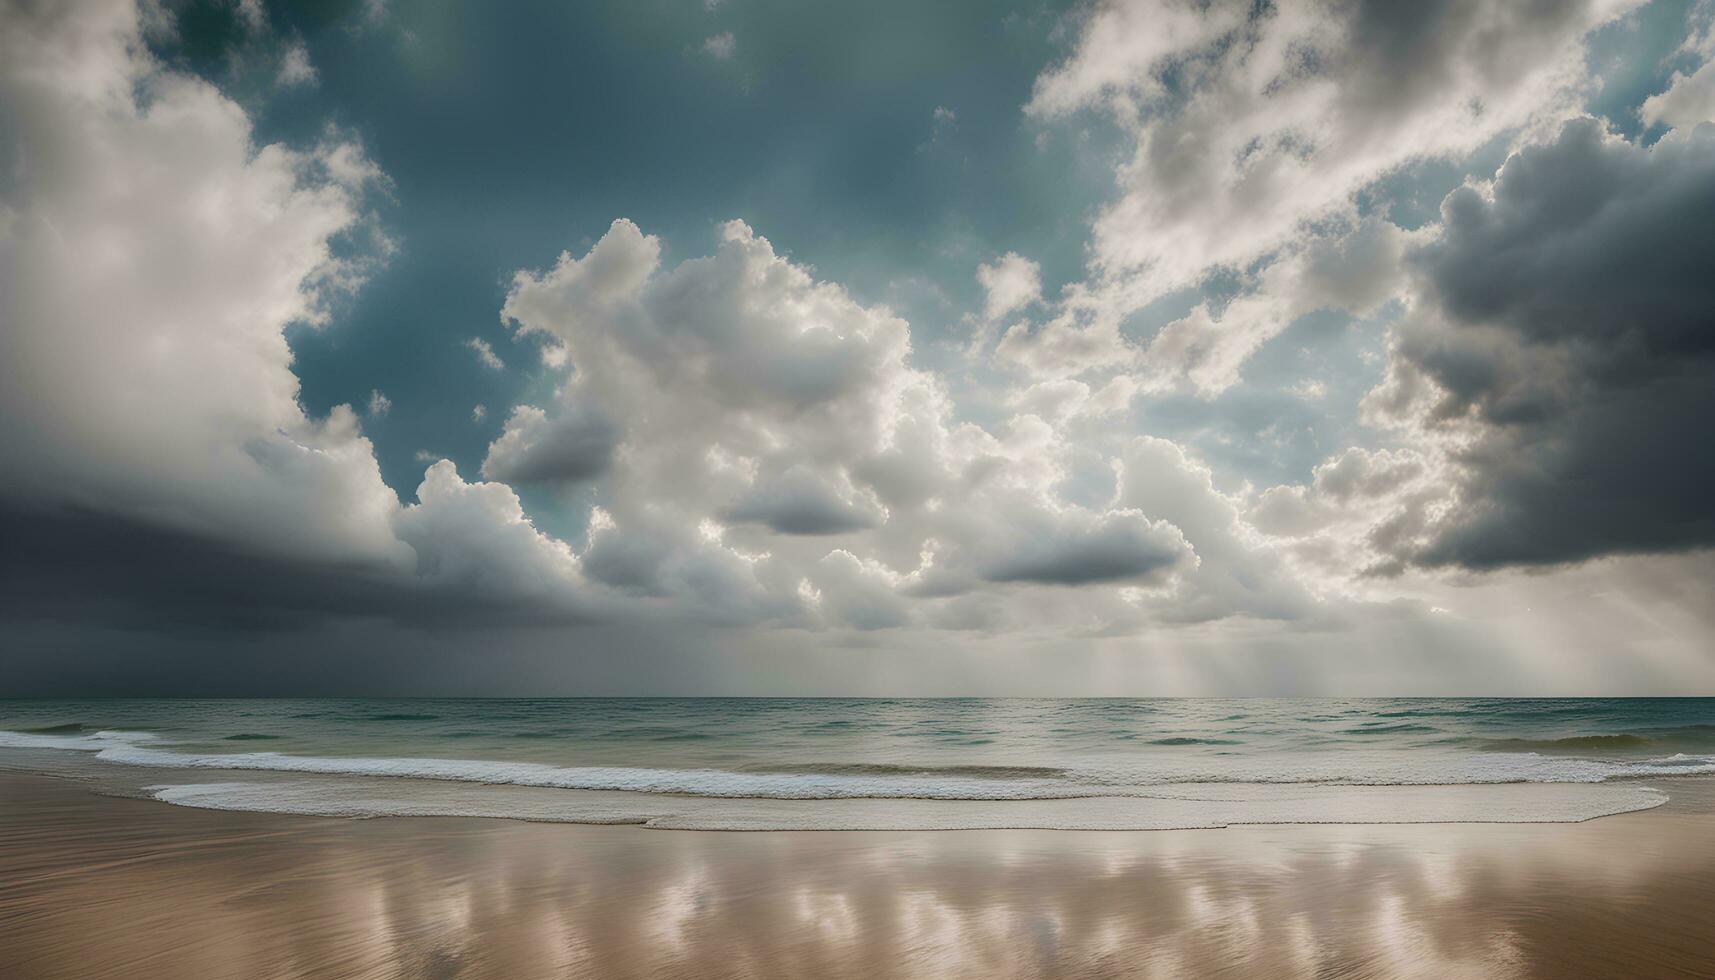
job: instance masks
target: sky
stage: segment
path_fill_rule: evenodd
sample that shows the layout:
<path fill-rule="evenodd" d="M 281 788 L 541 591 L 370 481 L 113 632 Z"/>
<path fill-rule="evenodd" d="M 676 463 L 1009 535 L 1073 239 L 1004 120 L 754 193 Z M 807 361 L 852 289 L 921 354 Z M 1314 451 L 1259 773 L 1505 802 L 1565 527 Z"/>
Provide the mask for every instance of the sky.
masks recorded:
<path fill-rule="evenodd" d="M 1715 35 L 1711 0 L 881 2 L 860 5 L 734 0 L 489 4 L 393 0 L 0 0 L 0 695 L 1715 695 Z"/>

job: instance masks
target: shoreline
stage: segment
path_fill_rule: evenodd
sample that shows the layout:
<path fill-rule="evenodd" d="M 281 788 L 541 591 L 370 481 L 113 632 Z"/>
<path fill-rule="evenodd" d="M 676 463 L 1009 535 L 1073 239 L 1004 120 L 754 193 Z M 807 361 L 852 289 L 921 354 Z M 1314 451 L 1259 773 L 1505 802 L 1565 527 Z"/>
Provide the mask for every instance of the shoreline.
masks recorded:
<path fill-rule="evenodd" d="M 413 772 L 358 775 L 278 768 L 219 768 L 217 756 L 199 757 L 188 768 L 161 764 L 161 752 L 142 764 L 84 750 L 12 746 L 0 751 L 0 769 L 78 777 L 115 796 L 148 798 L 191 809 L 331 817 L 466 817 L 580 825 L 638 825 L 657 830 L 804 831 L 952 831 L 956 830 L 1157 831 L 1248 826 L 1458 824 L 1557 824 L 1661 807 L 1673 795 L 1672 786 L 1715 786 L 1715 775 L 1609 777 L 1596 781 L 1404 783 L 1286 782 L 1172 782 L 1124 788 L 1127 792 L 1048 795 L 1031 786 L 1034 795 L 898 796 L 807 796 L 729 795 L 583 788 L 417 775 Z"/>
<path fill-rule="evenodd" d="M 555 824 L 472 817 L 350 819 L 196 809 L 101 795 L 87 781 L 0 770 L 0 974 L 27 980 L 81 976 L 188 977 L 884 976 L 1471 976 L 1715 976 L 1715 780 L 1681 779 L 1663 807 L 1575 823 L 1227 826 L 1221 833 L 1027 830 L 640 833 L 641 827 Z"/>

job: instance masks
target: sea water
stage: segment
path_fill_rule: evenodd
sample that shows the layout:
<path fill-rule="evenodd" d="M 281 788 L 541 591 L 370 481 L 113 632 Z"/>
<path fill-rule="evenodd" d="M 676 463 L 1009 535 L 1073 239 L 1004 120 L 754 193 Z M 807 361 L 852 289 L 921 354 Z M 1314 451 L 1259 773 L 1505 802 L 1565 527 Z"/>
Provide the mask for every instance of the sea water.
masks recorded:
<path fill-rule="evenodd" d="M 1715 773 L 1715 699 L 648 699 L 168 700 L 0 701 L 0 764 L 37 768 L 75 767 L 115 787 L 188 806 L 349 816 L 460 815 L 710 829 L 1170 828 L 1256 823 L 1576 820 L 1660 805 L 1676 778 Z"/>

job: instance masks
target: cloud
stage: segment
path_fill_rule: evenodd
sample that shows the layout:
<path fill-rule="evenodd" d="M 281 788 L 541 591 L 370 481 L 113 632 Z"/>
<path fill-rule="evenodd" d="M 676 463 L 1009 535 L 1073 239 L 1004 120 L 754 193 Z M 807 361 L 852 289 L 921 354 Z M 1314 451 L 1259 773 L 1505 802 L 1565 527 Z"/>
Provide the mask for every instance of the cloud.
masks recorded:
<path fill-rule="evenodd" d="M 1070 519 L 1022 527 L 1026 539 L 982 560 L 978 573 L 985 581 L 1075 585 L 1124 581 L 1155 582 L 1188 559 L 1190 550 L 1178 528 L 1161 521 L 1152 521 L 1137 511 L 1110 511 L 1098 516 L 1074 510 Z"/>
<path fill-rule="evenodd" d="M 1270 265 L 1301 260 L 1329 222 L 1356 224 L 1355 194 L 1391 171 L 1429 158 L 1465 156 L 1499 135 L 1540 129 L 1576 113 L 1585 79 L 1582 38 L 1636 4 L 1625 0 L 1526 6 L 1495 0 L 1443 0 L 1405 5 L 1385 2 L 1248 4 L 1112 0 L 1084 20 L 1071 56 L 1039 77 L 1026 113 L 1048 122 L 1088 108 L 1110 114 L 1130 140 L 1131 154 L 1115 171 L 1118 193 L 1093 222 L 1089 276 L 1067 288 L 1062 313 L 1034 333 L 1015 327 L 997 353 L 1040 377 L 1126 367 L 1142 359 L 1152 374 L 1186 376 L 1200 389 L 1213 392 L 1231 384 L 1239 365 L 1267 338 L 1308 309 L 1301 295 L 1277 299 L 1272 288 L 1298 281 L 1293 271 L 1271 276 Z M 1234 271 L 1252 278 L 1255 302 L 1224 313 L 1202 307 L 1142 356 L 1122 337 L 1118 323 L 1160 297 Z M 1336 294 L 1325 305 L 1347 309 Z"/>
<path fill-rule="evenodd" d="M 19 156 L 0 222 L 0 290 L 9 300 L 0 332 L 0 452 L 9 462 L 0 478 L 0 508 L 52 528 L 82 522 L 158 546 L 181 563 L 160 573 L 189 594 L 237 596 L 237 584 L 194 581 L 247 562 L 289 597 L 278 606 L 357 615 L 363 603 L 326 594 L 343 580 L 353 597 L 368 596 L 372 614 L 431 620 L 427 607 L 473 610 L 537 607 L 537 615 L 570 616 L 579 579 L 568 549 L 529 526 L 508 487 L 462 482 L 448 462 L 431 467 L 414 505 L 401 507 L 349 405 L 335 406 L 324 419 L 305 415 L 284 332 L 290 325 L 323 323 L 328 303 L 363 281 L 369 221 L 362 199 L 381 174 L 354 145 L 332 141 L 310 149 L 255 145 L 245 112 L 205 82 L 165 69 L 140 44 L 137 11 L 127 3 L 93 2 L 0 10 L 0 94 L 11 108 L 0 136 Z M 377 389 L 366 404 L 371 418 L 386 414 L 392 403 Z M 97 566 L 107 560 L 98 549 L 74 561 Z"/>
<path fill-rule="evenodd" d="M 1500 636 L 1545 653 L 1534 676 L 1572 683 L 1559 655 L 1572 645 L 1642 651 L 1658 678 L 1706 673 L 1710 463 L 1697 425 L 1715 409 L 1707 279 L 1715 128 L 1695 129 L 1706 70 L 1686 68 L 1641 108 L 1659 143 L 1618 141 L 1590 120 L 1559 128 L 1589 89 L 1582 38 L 1628 5 L 1105 3 L 1077 16 L 1070 55 L 1038 78 L 1027 112 L 1037 121 L 1115 119 L 1123 145 L 1113 198 L 1096 215 L 1085 277 L 1046 302 L 1038 264 L 1010 251 L 979 265 L 981 356 L 940 374 L 944 339 L 783 255 L 744 222 L 720 224 L 711 247 L 663 242 L 621 218 L 594 244 L 514 275 L 499 314 L 505 329 L 543 343 L 544 367 L 503 407 L 477 474 L 426 450 L 406 502 L 383 481 L 370 438 L 415 431 L 392 452 L 452 442 L 406 425 L 382 390 L 316 417 L 305 410 L 286 333 L 324 327 L 388 253 L 369 197 L 387 178 L 355 141 L 329 129 L 312 145 L 261 144 L 242 105 L 149 55 L 138 11 L 116 0 L 44 6 L 0 3 L 0 141 L 14 156 L 0 191 L 0 541 L 0 625 L 11 647 L 58 651 L 67 629 L 127 651 L 194 638 L 298 630 L 272 651 L 354 629 L 414 651 L 451 625 L 511 630 L 456 640 L 466 671 L 542 624 L 607 632 L 540 631 L 543 647 L 635 650 L 637 636 L 670 634 L 687 653 L 667 662 L 694 687 L 764 646 L 771 677 L 865 646 L 908 688 L 930 674 L 983 674 L 997 652 L 1035 681 L 1064 673 L 1019 651 L 1075 652 L 1088 671 L 1141 671 L 1141 689 L 1175 671 L 1210 686 L 1240 675 L 1316 691 L 1320 668 L 1344 677 L 1489 678 Z M 1476 146 L 1519 149 L 1499 174 L 1448 196 L 1439 224 L 1397 228 L 1366 192 L 1431 160 L 1460 172 Z M 1388 348 L 1342 365 L 1325 349 L 1269 344 L 1309 313 L 1332 310 L 1376 321 L 1341 335 L 1358 347 L 1388 329 Z M 1313 414 L 1328 457 L 1296 482 L 1257 489 L 1244 478 L 1304 465 L 1268 456 L 1265 433 Z M 1353 433 L 1359 359 L 1387 360 Z M 302 45 L 286 43 L 264 71 L 314 76 Z M 491 370 L 506 367 L 487 339 L 457 341 Z M 1607 559 L 1526 577 L 1497 570 Z M 1182 442 L 1137 434 L 1159 424 Z"/>
<path fill-rule="evenodd" d="M 276 84 L 282 88 L 290 88 L 314 85 L 318 77 L 316 70 L 309 60 L 307 48 L 300 39 L 290 44 L 283 55 L 276 79 Z"/>
<path fill-rule="evenodd" d="M 418 503 L 405 507 L 395 520 L 396 532 L 418 554 L 416 576 L 426 585 L 524 605 L 573 606 L 578 597 L 581 575 L 576 557 L 567 545 L 539 532 L 525 515 L 516 493 L 502 483 L 465 483 L 452 462 L 442 459 L 429 467 L 417 492 Z"/>
<path fill-rule="evenodd" d="M 624 464 L 615 477 L 634 486 L 638 499 L 670 501 L 695 509 L 697 520 L 729 510 L 743 498 L 754 502 L 804 496 L 804 485 L 844 486 L 849 464 L 884 449 L 899 412 L 913 398 L 939 413 L 941 397 L 931 378 L 906 366 L 909 329 L 889 313 L 857 306 L 837 285 L 815 283 L 801 270 L 774 255 L 770 244 L 741 223 L 727 223 L 716 255 L 659 271 L 659 243 L 626 221 L 619 221 L 581 260 L 565 255 L 548 274 L 519 274 L 504 311 L 523 333 L 544 333 L 565 347 L 572 370 L 554 413 L 599 412 L 615 424 Z M 623 524 L 631 508 L 617 498 L 609 508 Z"/>
<path fill-rule="evenodd" d="M 1237 3 L 1199 4 L 1182 0 L 1178 2 L 1113 2 L 1100 5 L 1081 27 L 1073 55 L 1037 78 L 1026 112 L 1044 116 L 1070 112 L 1092 104 L 1110 102 L 1133 112 L 1138 108 L 1137 101 L 1159 96 L 1164 90 L 1158 75 L 1164 64 L 1188 52 L 1201 50 L 1243 25 L 1245 18 L 1244 6 Z"/>
<path fill-rule="evenodd" d="M 716 254 L 662 270 L 659 241 L 621 219 L 582 258 L 563 254 L 551 271 L 518 274 L 502 314 L 523 333 L 542 333 L 565 352 L 569 375 L 554 406 L 513 422 L 491 448 L 487 473 L 555 469 L 544 455 L 564 456 L 566 445 L 532 437 L 532 432 L 581 427 L 574 419 L 603 418 L 611 425 L 611 463 L 592 487 L 604 523 L 593 530 L 586 564 L 599 580 L 644 594 L 723 589 L 741 592 L 740 605 L 770 616 L 803 606 L 791 566 L 806 568 L 826 555 L 828 548 L 786 542 L 875 527 L 883 519 L 882 500 L 904 488 L 905 473 L 866 487 L 864 462 L 898 444 L 914 420 L 940 425 L 944 397 L 929 376 L 908 368 L 909 329 L 886 311 L 861 308 L 836 285 L 815 282 L 741 222 L 724 224 Z"/>
<path fill-rule="evenodd" d="M 1274 486 L 1258 494 L 1245 513 L 1246 520 L 1260 533 L 1285 541 L 1283 550 L 1300 576 L 1324 589 L 1349 590 L 1353 580 L 1366 575 L 1390 559 L 1377 552 L 1401 527 L 1409 525 L 1445 496 L 1449 474 L 1438 458 L 1413 449 L 1368 450 L 1354 446 L 1316 466 L 1309 484 Z"/>
<path fill-rule="evenodd" d="M 490 447 L 482 466 L 482 474 L 489 479 L 510 483 L 537 483 L 564 484 L 584 482 L 597 476 L 607 469 L 614 451 L 616 433 L 611 423 L 593 412 L 565 411 L 550 420 L 542 409 L 531 406 L 517 406 L 506 421 L 502 433 Z"/>
<path fill-rule="evenodd" d="M 1406 250 L 1409 311 L 1391 328 L 1386 377 L 1364 400 L 1365 417 L 1399 444 L 1390 450 L 1347 449 L 1317 468 L 1310 485 L 1274 487 L 1258 495 L 1249 517 L 1261 532 L 1287 540 L 1298 567 L 1329 581 L 1365 574 L 1443 569 L 1480 571 L 1573 563 L 1606 556 L 1701 549 L 1715 543 L 1715 509 L 1706 490 L 1715 470 L 1699 425 L 1715 407 L 1715 349 L 1706 326 L 1715 293 L 1705 256 L 1715 253 L 1715 232 L 1701 217 L 1715 207 L 1715 125 L 1675 130 L 1649 147 L 1613 136 L 1586 117 L 1515 153 L 1490 182 L 1460 187 L 1442 202 L 1441 219 Z"/>
<path fill-rule="evenodd" d="M 1671 127 L 1693 127 L 1702 122 L 1715 122 L 1715 18 L 1707 4 L 1694 9 L 1693 17 L 1701 14 L 1703 21 L 1701 29 L 1688 38 L 1681 49 L 1700 58 L 1703 63 L 1690 74 L 1675 72 L 1667 90 L 1645 99 L 1640 108 L 1640 117 L 1648 125 L 1664 124 Z"/>
<path fill-rule="evenodd" d="M 908 601 L 897 592 L 896 577 L 874 562 L 865 562 L 849 551 L 837 548 L 822 558 L 810 572 L 808 594 L 816 610 L 827 623 L 863 630 L 889 629 L 904 626 L 911 622 L 912 613 Z"/>
<path fill-rule="evenodd" d="M 703 50 L 712 57 L 718 60 L 727 60 L 733 56 L 736 46 L 736 40 L 732 31 L 725 31 L 705 39 L 702 46 Z"/>
<path fill-rule="evenodd" d="M 305 416 L 283 331 L 290 323 L 319 323 L 329 303 L 364 278 L 363 195 L 376 173 L 355 146 L 332 141 L 310 149 L 254 145 L 246 114 L 207 83 L 164 69 L 145 52 L 135 9 L 117 1 L 5 9 L 0 51 L 0 95 L 9 107 L 0 137 L 16 155 L 0 225 L 0 289 L 9 304 L 0 337 L 0 451 L 8 461 L 0 494 L 45 505 L 62 503 L 127 515 L 284 554 L 402 566 L 411 554 L 387 529 L 397 499 L 383 481 L 351 409 L 340 406 L 322 420 Z M 219 188 L 219 207 L 209 207 L 210 188 Z"/>
<path fill-rule="evenodd" d="M 239 19 L 250 32 L 257 33 L 264 31 L 267 26 L 267 15 L 261 0 L 236 0 L 235 7 Z"/>
<path fill-rule="evenodd" d="M 1676 73 L 1668 90 L 1646 99 L 1641 108 L 1642 119 L 1649 124 L 1665 124 L 1671 126 L 1693 126 L 1701 122 L 1715 121 L 1715 60 L 1704 63 L 1692 76 Z"/>
<path fill-rule="evenodd" d="M 1008 252 L 991 263 L 979 265 L 976 275 L 985 292 L 984 317 L 992 322 L 1040 299 L 1040 265 L 1013 252 Z"/>
<path fill-rule="evenodd" d="M 491 449 L 486 476 L 539 454 L 527 432 L 594 411 L 612 423 L 616 441 L 609 466 L 588 484 L 596 507 L 582 566 L 592 579 L 637 596 L 685 598 L 696 582 L 721 582 L 720 592 L 744 597 L 732 608 L 791 622 L 859 627 L 973 622 L 969 603 L 951 611 L 959 597 L 1000 590 L 1019 593 L 1011 612 L 1040 622 L 1145 621 L 1136 604 L 1119 599 L 1121 588 L 1167 594 L 1198 562 L 1181 530 L 1147 507 L 1073 504 L 1058 490 L 1074 458 L 1101 466 L 1036 413 L 1019 414 L 995 432 L 953 421 L 953 408 L 937 377 L 910 365 L 910 330 L 887 310 L 860 306 L 838 285 L 816 282 L 742 222 L 724 224 L 715 254 L 662 268 L 660 242 L 621 219 L 584 256 L 562 255 L 551 270 L 518 274 L 503 314 L 522 334 L 543 334 L 566 351 L 567 376 L 554 406 L 516 418 Z M 1018 404 L 1066 420 L 1085 402 L 1109 412 L 1121 398 L 1076 384 L 1041 387 Z M 1216 619 L 1235 607 L 1211 602 L 1203 614 Z"/>
<path fill-rule="evenodd" d="M 565 375 L 550 405 L 512 408 L 474 483 L 435 459 L 407 505 L 382 481 L 371 445 L 347 405 L 316 419 L 304 414 L 284 332 L 293 323 L 321 324 L 333 300 L 359 285 L 375 259 L 356 247 L 375 240 L 363 194 L 384 177 L 356 146 L 332 139 L 311 149 L 254 145 L 246 113 L 208 84 L 163 68 L 146 54 L 132 7 L 94 3 L 8 16 L 1 81 L 8 103 L 30 108 L 5 119 L 24 165 L 7 189 L 0 281 L 12 303 L 0 342 L 0 441 L 9 461 L 0 494 L 12 514 L 92 513 L 184 553 L 183 575 L 218 574 L 225 553 L 253 556 L 293 599 L 269 623 L 364 612 L 424 623 L 455 609 L 483 622 L 610 619 L 842 629 L 974 620 L 951 596 L 1009 590 L 1019 615 L 1082 623 L 1110 618 L 1119 582 L 1164 587 L 1193 559 L 1172 526 L 1139 511 L 1070 505 L 1055 492 L 1066 447 L 1047 423 L 1025 414 L 998 435 L 955 420 L 939 378 L 912 365 L 910 328 L 887 308 L 867 306 L 776 254 L 767 240 L 739 221 L 722 225 L 714 254 L 662 268 L 659 241 L 621 220 L 585 255 L 516 276 L 501 315 L 521 333 L 546 335 Z M 564 542 L 535 527 L 509 483 L 583 487 L 593 511 L 582 533 Z M 364 407 L 378 419 L 392 404 L 378 388 Z M 480 337 L 466 345 L 493 368 L 501 362 Z M 352 598 L 328 594 L 343 574 L 355 584 Z M 210 186 L 223 189 L 218 211 L 199 206 Z M 211 581 L 185 593 L 229 595 Z"/>
<path fill-rule="evenodd" d="M 1282 255 L 1256 277 L 1249 290 L 1218 307 L 1207 301 L 1198 304 L 1189 314 L 1162 327 L 1138 358 L 1138 371 L 1152 389 L 1168 389 L 1183 381 L 1205 396 L 1217 394 L 1239 383 L 1242 367 L 1255 351 L 1303 315 L 1324 310 L 1339 310 L 1363 317 L 1374 313 L 1404 285 L 1400 262 L 1409 236 L 1387 221 L 1371 218 L 1354 223 L 1348 230 L 1326 231 Z"/>
<path fill-rule="evenodd" d="M 487 368 L 498 371 L 504 369 L 505 365 L 502 359 L 498 356 L 489 342 L 481 338 L 473 337 L 467 339 L 464 345 L 475 353 L 479 361 Z"/>
<path fill-rule="evenodd" d="M 870 499 L 856 498 L 852 489 L 832 486 L 827 480 L 800 466 L 788 470 L 779 477 L 753 489 L 723 515 L 728 522 L 762 524 L 779 533 L 799 535 L 832 535 L 873 527 L 880 522 L 879 507 Z"/>
<path fill-rule="evenodd" d="M 1394 331 L 1387 380 L 1368 400 L 1377 421 L 1404 426 L 1424 442 L 1442 444 L 1457 473 L 1452 504 L 1401 535 L 1390 550 L 1403 562 L 1476 568 L 1575 561 L 1610 553 L 1678 550 L 1715 544 L 1715 510 L 1706 491 L 1715 468 L 1699 426 L 1715 407 L 1715 350 L 1707 324 L 1715 293 L 1707 256 L 1715 253 L 1715 228 L 1703 218 L 1715 207 L 1715 125 L 1675 131 L 1649 148 L 1607 135 L 1597 120 L 1572 121 L 1551 141 L 1528 147 L 1507 161 L 1490 188 L 1462 187 L 1443 202 L 1442 235 L 1410 256 L 1421 282 L 1418 306 Z"/>
<path fill-rule="evenodd" d="M 1212 471 L 1169 440 L 1141 435 L 1130 440 L 1121 456 L 1117 502 L 1173 523 L 1195 550 L 1198 561 L 1175 594 L 1155 597 L 1153 613 L 1166 622 L 1196 623 L 1235 617 L 1270 620 L 1313 620 L 1328 613 L 1276 552 L 1256 545 L 1254 531 L 1244 519 L 1238 501 L 1215 488 Z"/>

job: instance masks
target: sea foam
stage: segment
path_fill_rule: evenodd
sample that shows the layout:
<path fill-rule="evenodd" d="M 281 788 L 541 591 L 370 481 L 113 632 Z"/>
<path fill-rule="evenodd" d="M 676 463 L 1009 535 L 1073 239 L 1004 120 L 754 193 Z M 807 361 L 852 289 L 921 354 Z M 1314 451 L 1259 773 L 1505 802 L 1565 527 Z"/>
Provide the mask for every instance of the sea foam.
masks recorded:
<path fill-rule="evenodd" d="M 0 747 L 61 748 L 93 752 L 102 761 L 128 766 L 395 778 L 545 788 L 691 796 L 721 799 L 817 800 L 862 799 L 983 800 L 990 801 L 1162 796 L 1165 788 L 1233 784 L 1364 786 L 1439 786 L 1529 783 L 1602 783 L 1610 780 L 1715 774 L 1715 757 L 1679 755 L 1648 760 L 1600 760 L 1545 756 L 1534 753 L 1413 753 L 1350 751 L 1322 753 L 1278 753 L 1221 760 L 1162 756 L 1135 763 L 1048 767 L 897 766 L 793 765 L 789 771 L 737 771 L 724 769 L 605 766 L 555 766 L 532 762 L 483 759 L 392 757 L 324 757 L 271 752 L 195 753 L 157 747 L 157 737 L 141 732 L 98 732 L 91 735 L 61 736 L 0 732 Z"/>
<path fill-rule="evenodd" d="M 701 799 L 628 793 L 546 792 L 526 788 L 420 784 L 367 780 L 310 779 L 265 783 L 238 781 L 160 785 L 149 788 L 156 800 L 200 808 L 362 818 L 398 816 L 479 817 L 589 824 L 634 824 L 653 829 L 748 831 L 831 830 L 978 830 L 983 829 L 1128 830 L 1212 829 L 1243 825 L 1294 824 L 1528 823 L 1573 822 L 1656 807 L 1668 799 L 1662 792 L 1638 785 L 1520 784 L 1443 787 L 1403 786 L 1392 787 L 1233 785 L 1210 797 L 1170 795 L 1039 800 L 963 801 L 905 799 L 776 800 L 772 799 Z"/>

